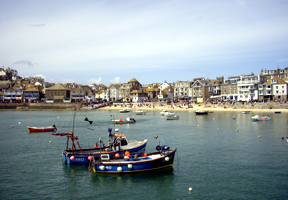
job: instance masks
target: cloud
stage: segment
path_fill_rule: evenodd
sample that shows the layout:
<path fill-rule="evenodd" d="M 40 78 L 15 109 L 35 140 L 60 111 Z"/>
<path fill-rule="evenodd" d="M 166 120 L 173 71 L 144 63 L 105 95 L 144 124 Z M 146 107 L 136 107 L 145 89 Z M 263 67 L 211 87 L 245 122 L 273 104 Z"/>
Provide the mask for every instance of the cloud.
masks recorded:
<path fill-rule="evenodd" d="M 75 83 L 76 81 L 74 79 L 62 78 L 61 79 L 60 83 Z"/>
<path fill-rule="evenodd" d="M 30 66 L 34 66 L 32 62 L 27 60 L 20 60 L 13 63 L 16 64 L 24 64 Z"/>
<path fill-rule="evenodd" d="M 28 26 L 34 27 L 38 27 L 47 26 L 44 24 L 32 24 Z"/>
<path fill-rule="evenodd" d="M 116 77 L 112 80 L 110 80 L 110 83 L 120 83 L 120 77 Z"/>
<path fill-rule="evenodd" d="M 92 79 L 87 80 L 87 84 L 89 85 L 94 83 L 97 84 L 101 84 L 102 80 L 102 77 L 97 78 L 99 79 L 90 78 Z"/>
<path fill-rule="evenodd" d="M 288 59 L 279 59 L 281 60 L 277 60 L 277 62 L 284 62 L 288 61 Z"/>

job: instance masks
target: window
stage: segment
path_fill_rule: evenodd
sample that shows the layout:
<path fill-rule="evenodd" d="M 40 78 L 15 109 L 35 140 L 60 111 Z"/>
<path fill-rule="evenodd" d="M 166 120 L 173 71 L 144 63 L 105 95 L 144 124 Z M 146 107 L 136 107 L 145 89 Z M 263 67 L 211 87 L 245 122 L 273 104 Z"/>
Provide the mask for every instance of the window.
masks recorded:
<path fill-rule="evenodd" d="M 276 89 L 278 89 L 278 86 L 276 86 Z"/>
<path fill-rule="evenodd" d="M 284 90 L 282 90 L 282 94 L 284 94 Z"/>

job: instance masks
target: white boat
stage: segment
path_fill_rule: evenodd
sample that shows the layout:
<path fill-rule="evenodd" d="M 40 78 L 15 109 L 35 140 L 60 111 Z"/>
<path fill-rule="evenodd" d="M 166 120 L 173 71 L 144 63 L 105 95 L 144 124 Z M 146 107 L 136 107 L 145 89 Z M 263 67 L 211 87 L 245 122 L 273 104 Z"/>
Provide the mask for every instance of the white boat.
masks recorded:
<path fill-rule="evenodd" d="M 244 111 L 241 113 L 245 114 L 249 114 L 251 112 L 249 111 Z"/>
<path fill-rule="evenodd" d="M 136 115 L 145 115 L 147 113 L 142 110 L 137 110 L 136 113 Z"/>
<path fill-rule="evenodd" d="M 113 122 L 116 124 L 131 124 L 136 123 L 136 120 L 133 118 L 128 118 L 130 117 L 126 118 L 125 120 L 121 119 L 118 120 L 112 119 L 112 123 Z"/>
<path fill-rule="evenodd" d="M 169 112 L 167 110 L 163 110 L 159 113 L 162 115 L 165 115 L 166 112 Z"/>
<path fill-rule="evenodd" d="M 165 112 L 165 114 L 163 115 L 168 116 L 175 116 L 175 112 Z"/>
<path fill-rule="evenodd" d="M 122 113 L 126 113 L 131 111 L 130 110 L 124 109 L 123 109 L 118 112 Z"/>
<path fill-rule="evenodd" d="M 268 121 L 272 119 L 269 115 L 262 117 L 258 116 L 260 115 L 256 115 L 252 117 L 252 120 L 255 121 Z"/>
<path fill-rule="evenodd" d="M 175 116 L 167 116 L 167 118 L 165 119 L 170 120 L 179 120 L 179 116 L 177 115 L 173 115 Z"/>

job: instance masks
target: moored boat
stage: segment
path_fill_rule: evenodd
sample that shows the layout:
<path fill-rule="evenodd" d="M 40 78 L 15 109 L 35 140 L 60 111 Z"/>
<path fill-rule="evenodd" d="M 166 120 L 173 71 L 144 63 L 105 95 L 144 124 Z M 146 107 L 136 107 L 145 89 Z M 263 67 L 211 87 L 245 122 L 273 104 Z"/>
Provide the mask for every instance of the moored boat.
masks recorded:
<path fill-rule="evenodd" d="M 93 171 L 96 173 L 134 173 L 153 170 L 157 170 L 165 168 L 172 167 L 173 165 L 176 149 L 170 150 L 170 148 L 166 146 L 159 146 L 159 145 L 155 148 L 159 151 L 141 156 L 132 156 L 131 157 L 129 153 L 125 153 L 125 157 L 121 158 L 118 154 L 112 157 L 109 155 L 103 155 L 99 158 L 92 156 L 92 163 Z"/>
<path fill-rule="evenodd" d="M 269 115 L 262 117 L 264 116 L 260 117 L 259 115 L 256 115 L 252 117 L 252 120 L 255 121 L 269 121 L 272 119 Z"/>
<path fill-rule="evenodd" d="M 195 110 L 195 114 L 198 115 L 204 115 L 208 114 L 208 111 L 197 110 L 196 112 Z"/>
<path fill-rule="evenodd" d="M 168 112 L 170 111 L 164 113 L 166 114 L 163 115 L 168 116 L 174 116 L 175 114 L 175 112 Z"/>
<path fill-rule="evenodd" d="M 132 124 L 136 123 L 136 120 L 133 118 L 129 118 L 129 117 L 123 120 L 123 119 L 116 120 L 114 119 L 112 119 L 112 123 L 113 122 L 116 124 Z"/>
<path fill-rule="evenodd" d="M 136 115 L 145 115 L 147 113 L 145 111 L 141 110 L 137 110 L 136 113 Z"/>
<path fill-rule="evenodd" d="M 249 114 L 251 112 L 249 111 L 244 111 L 241 113 L 245 114 Z"/>
<path fill-rule="evenodd" d="M 167 110 L 163 110 L 159 113 L 164 116 L 165 114 L 165 113 L 169 112 Z"/>
<path fill-rule="evenodd" d="M 49 132 L 57 130 L 56 125 L 55 127 L 55 123 L 53 126 L 41 127 L 33 127 L 29 126 L 27 127 L 30 132 Z"/>
<path fill-rule="evenodd" d="M 179 116 L 177 115 L 173 115 L 175 116 L 167 116 L 166 120 L 179 120 Z"/>
<path fill-rule="evenodd" d="M 123 109 L 118 112 L 123 113 L 127 113 L 131 111 L 127 109 Z"/>
<path fill-rule="evenodd" d="M 62 152 L 64 163 L 69 164 L 89 164 L 91 160 L 92 156 L 99 157 L 103 154 L 108 154 L 109 156 L 113 156 L 117 153 L 123 157 L 125 152 L 129 151 L 131 155 L 136 155 L 134 154 L 140 155 L 144 154 L 147 143 L 147 139 L 142 140 L 138 141 L 134 140 L 128 140 L 124 134 L 119 134 L 119 129 L 114 129 L 114 133 L 112 133 L 112 128 L 108 128 L 108 132 L 109 140 L 108 145 L 105 145 L 103 141 L 99 137 L 99 147 L 97 141 L 93 148 L 89 148 L 85 149 L 81 148 L 81 147 L 78 141 L 78 137 L 74 135 L 75 112 L 74 111 L 73 121 L 72 132 L 66 133 L 55 133 L 51 135 L 65 136 L 67 137 L 66 148 Z M 69 148 L 69 143 L 70 139 L 72 144 Z M 75 146 L 78 145 L 78 148 Z"/>

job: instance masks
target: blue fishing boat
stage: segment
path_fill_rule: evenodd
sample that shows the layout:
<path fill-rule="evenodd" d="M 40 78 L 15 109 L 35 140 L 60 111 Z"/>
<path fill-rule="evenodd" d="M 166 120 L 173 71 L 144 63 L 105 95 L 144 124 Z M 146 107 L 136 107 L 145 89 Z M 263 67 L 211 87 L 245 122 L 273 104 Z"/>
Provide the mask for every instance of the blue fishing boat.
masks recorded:
<path fill-rule="evenodd" d="M 147 154 L 142 155 L 144 156 L 132 156 L 128 153 L 125 153 L 125 157 L 121 158 L 120 156 L 116 155 L 112 157 L 109 155 L 103 155 L 99 158 L 95 157 L 92 158 L 92 165 L 94 173 L 134 173 L 161 169 L 165 168 L 172 167 L 176 150 L 176 148 L 172 150 L 166 145 L 162 146 L 159 145 L 155 148 L 159 151 L 153 153 Z"/>
<path fill-rule="evenodd" d="M 147 144 L 147 139 L 139 141 L 132 140 L 128 140 L 124 134 L 119 134 L 119 129 L 114 129 L 114 131 L 112 134 L 112 128 L 108 128 L 108 132 L 109 140 L 108 145 L 105 145 L 103 141 L 99 137 L 99 146 L 97 142 L 94 146 L 94 148 L 82 149 L 78 141 L 78 137 L 74 135 L 74 129 L 75 113 L 74 111 L 73 121 L 73 125 L 72 132 L 66 133 L 55 133 L 51 135 L 66 136 L 67 138 L 66 148 L 62 151 L 63 159 L 64 163 L 69 164 L 88 164 L 92 161 L 92 156 L 99 159 L 101 155 L 108 155 L 112 157 L 116 154 L 121 155 L 119 156 L 124 157 L 124 154 L 127 150 L 132 155 L 143 155 Z M 69 147 L 69 143 L 70 139 L 72 144 L 70 149 Z M 91 125 L 93 123 L 86 118 L 85 121 L 89 121 Z M 76 143 L 78 144 L 78 148 L 76 148 Z"/>

